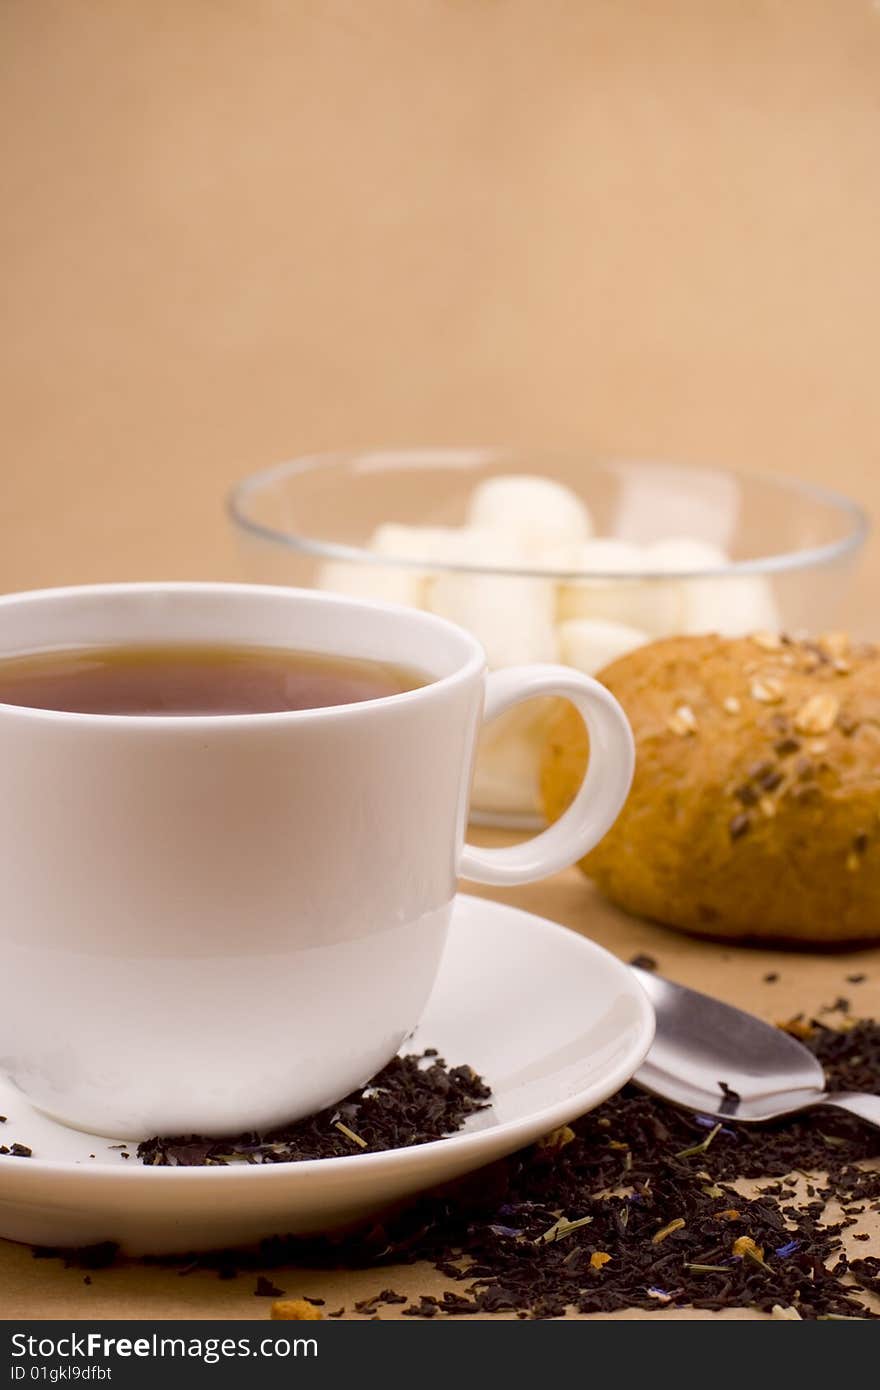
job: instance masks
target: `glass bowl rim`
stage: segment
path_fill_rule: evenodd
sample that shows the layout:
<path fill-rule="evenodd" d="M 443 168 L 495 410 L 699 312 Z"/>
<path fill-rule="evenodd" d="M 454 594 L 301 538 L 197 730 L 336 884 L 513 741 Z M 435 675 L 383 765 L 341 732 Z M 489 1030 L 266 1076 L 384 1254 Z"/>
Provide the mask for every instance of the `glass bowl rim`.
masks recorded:
<path fill-rule="evenodd" d="M 488 566 L 381 555 L 364 548 L 320 539 L 270 526 L 248 514 L 248 499 L 280 479 L 377 455 L 389 461 L 421 454 L 427 459 L 455 455 L 498 461 L 522 459 L 535 450 L 527 448 L 427 446 L 368 448 L 311 453 L 287 460 L 246 476 L 233 485 L 226 497 L 226 511 L 233 524 L 257 538 L 295 552 L 323 559 L 379 567 L 386 569 L 492 577 L 529 578 L 559 582 L 607 582 L 629 584 L 704 579 L 723 579 L 738 576 L 778 574 L 830 565 L 858 551 L 872 528 L 867 512 L 857 501 L 822 485 L 768 472 L 747 473 L 727 467 L 711 465 L 711 471 L 744 483 L 757 482 L 809 500 L 850 519 L 850 526 L 840 538 L 825 544 L 710 567 L 676 570 L 621 571 L 547 569 L 512 566 Z M 617 457 L 597 457 L 587 460 L 587 468 L 612 468 L 625 463 L 690 470 L 699 476 L 705 469 L 685 462 Z M 579 458 L 579 451 L 540 452 L 545 461 Z"/>

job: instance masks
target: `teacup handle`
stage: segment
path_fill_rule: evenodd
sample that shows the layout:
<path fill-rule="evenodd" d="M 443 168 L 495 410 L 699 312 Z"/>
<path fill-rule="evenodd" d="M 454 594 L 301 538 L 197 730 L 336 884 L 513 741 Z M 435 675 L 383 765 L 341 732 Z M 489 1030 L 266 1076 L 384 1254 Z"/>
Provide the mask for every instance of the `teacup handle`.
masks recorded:
<path fill-rule="evenodd" d="M 635 757 L 632 733 L 624 712 L 609 691 L 597 681 L 570 668 L 547 664 L 504 668 L 487 675 L 484 720 L 491 720 L 521 701 L 547 696 L 564 697 L 573 703 L 584 720 L 589 734 L 590 752 L 588 771 L 571 805 L 552 826 L 520 845 L 490 849 L 464 844 L 459 869 L 461 876 L 490 885 L 509 886 L 535 881 L 559 871 L 580 859 L 602 839 L 621 811 L 631 785 Z"/>

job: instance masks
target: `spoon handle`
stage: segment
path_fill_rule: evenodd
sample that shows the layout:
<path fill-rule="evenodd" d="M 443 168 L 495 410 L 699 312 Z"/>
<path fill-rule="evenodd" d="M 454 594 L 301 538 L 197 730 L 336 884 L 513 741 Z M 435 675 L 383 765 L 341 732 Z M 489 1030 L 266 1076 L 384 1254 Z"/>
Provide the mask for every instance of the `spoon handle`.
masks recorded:
<path fill-rule="evenodd" d="M 880 1128 L 880 1096 L 866 1093 L 842 1093 L 830 1093 L 823 1098 L 822 1104 L 845 1110 Z"/>

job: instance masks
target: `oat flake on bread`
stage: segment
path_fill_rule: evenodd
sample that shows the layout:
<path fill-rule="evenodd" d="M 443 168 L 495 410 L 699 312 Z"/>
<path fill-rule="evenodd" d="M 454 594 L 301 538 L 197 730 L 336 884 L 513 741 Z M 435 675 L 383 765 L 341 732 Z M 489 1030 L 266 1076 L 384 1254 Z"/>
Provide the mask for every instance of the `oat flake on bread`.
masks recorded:
<path fill-rule="evenodd" d="M 622 703 L 632 725 L 637 747 L 636 773 L 630 797 L 616 825 L 580 865 L 606 896 L 628 911 L 689 931 L 722 937 L 834 944 L 880 938 L 880 651 L 837 632 L 808 641 L 757 632 L 752 638 L 675 637 L 648 644 L 608 665 L 598 677 Z M 548 817 L 556 819 L 572 799 L 589 755 L 586 730 L 572 707 L 561 702 L 543 756 L 542 794 Z"/>

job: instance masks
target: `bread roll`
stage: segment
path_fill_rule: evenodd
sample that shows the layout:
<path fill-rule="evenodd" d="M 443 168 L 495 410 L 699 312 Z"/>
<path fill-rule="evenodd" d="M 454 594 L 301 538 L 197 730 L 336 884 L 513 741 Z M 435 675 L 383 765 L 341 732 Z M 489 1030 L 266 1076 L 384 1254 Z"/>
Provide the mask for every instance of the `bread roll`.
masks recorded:
<path fill-rule="evenodd" d="M 691 932 L 728 938 L 829 944 L 880 939 L 880 661 L 877 650 L 835 633 L 816 641 L 794 641 L 762 632 L 750 638 L 675 637 L 641 647 L 604 668 L 599 677 L 620 701 L 633 726 L 637 749 L 636 773 L 630 797 L 616 825 L 581 865 L 607 897 L 629 911 Z M 543 757 L 541 780 L 544 808 L 552 820 L 568 805 L 581 779 L 588 756 L 587 732 L 572 706 L 559 704 Z"/>

